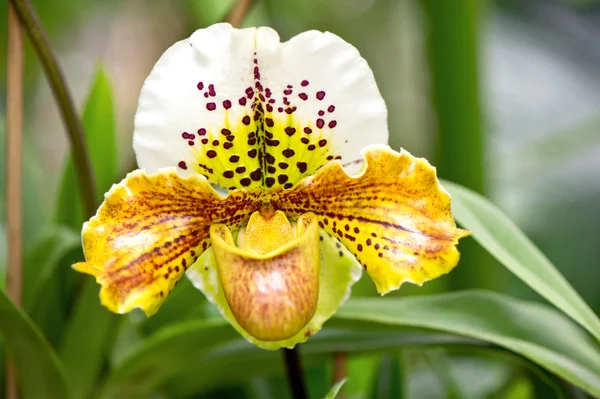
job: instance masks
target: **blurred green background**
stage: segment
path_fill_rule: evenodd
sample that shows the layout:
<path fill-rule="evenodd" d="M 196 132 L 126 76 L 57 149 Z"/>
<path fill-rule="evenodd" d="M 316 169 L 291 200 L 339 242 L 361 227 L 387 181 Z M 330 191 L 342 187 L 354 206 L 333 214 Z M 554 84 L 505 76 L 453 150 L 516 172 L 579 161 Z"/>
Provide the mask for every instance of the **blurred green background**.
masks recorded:
<path fill-rule="evenodd" d="M 247 26 L 270 25 L 285 39 L 308 29 L 332 31 L 357 47 L 371 66 L 389 110 L 390 144 L 394 149 L 405 148 L 415 155 L 425 157 L 438 167 L 438 175 L 483 193 L 509 215 L 555 264 L 597 314 L 600 308 L 600 111 L 600 2 L 589 0 L 319 0 L 288 1 L 266 0 L 257 3 L 243 25 Z M 77 104 L 84 105 L 99 69 L 105 73 L 106 84 L 111 86 L 118 159 L 118 176 L 124 176 L 134 162 L 131 144 L 133 118 L 141 85 L 162 52 L 174 42 L 189 36 L 194 30 L 222 20 L 233 2 L 229 0 L 102 0 L 33 0 L 58 56 Z M 25 83 L 24 224 L 26 253 L 43 250 L 36 246 L 52 224 L 55 193 L 59 189 L 68 145 L 59 114 L 31 47 L 27 44 Z M 536 385 L 514 376 L 511 360 L 481 359 L 455 354 L 448 360 L 443 353 L 405 350 L 400 358 L 411 364 L 404 393 L 410 398 L 450 398 L 435 365 L 452 360 L 454 373 L 479 382 L 461 397 L 530 397 Z M 468 288 L 483 288 L 537 301 L 541 298 L 501 267 L 469 238 L 460 244 L 463 257 L 456 271 L 422 287 L 403 287 L 396 295 L 417 295 Z M 361 392 L 377 392 L 377 373 L 399 373 L 398 356 L 382 357 L 378 354 L 354 357 L 350 362 L 348 393 L 360 398 Z M 5 58 L 0 56 L 0 242 L 0 288 L 4 283 L 6 257 L 4 156 Z M 203 302 L 202 295 L 185 285 L 157 316 L 142 323 L 145 332 L 152 332 L 174 320 L 195 315 L 169 311 L 185 301 Z M 53 313 L 41 309 L 37 322 L 57 346 L 66 327 L 62 324 L 73 311 L 68 298 L 53 305 Z M 256 397 L 282 397 L 269 391 L 285 385 L 283 378 L 253 380 L 250 389 Z M 309 369 L 310 382 L 326 388 L 330 382 L 323 370 L 331 370 L 330 361 Z M 6 54 L 6 0 L 0 1 L 0 54 Z M 240 397 L 249 391 L 233 384 L 220 390 L 216 397 Z M 364 277 L 354 290 L 354 295 L 374 295 L 373 283 Z M 173 397 L 200 397 L 184 389 Z M 114 351 L 127 351 L 128 342 L 116 343 Z M 75 250 L 66 257 L 75 260 L 81 255 Z M 61 270 L 67 281 L 72 272 Z M 89 293 L 96 296 L 96 285 Z"/>

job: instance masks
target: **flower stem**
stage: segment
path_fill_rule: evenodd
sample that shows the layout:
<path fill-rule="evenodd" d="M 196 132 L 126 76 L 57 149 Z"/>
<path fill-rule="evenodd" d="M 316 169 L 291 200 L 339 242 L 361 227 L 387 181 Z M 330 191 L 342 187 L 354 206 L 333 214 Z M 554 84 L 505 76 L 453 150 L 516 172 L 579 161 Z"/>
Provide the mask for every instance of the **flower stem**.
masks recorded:
<path fill-rule="evenodd" d="M 65 79 L 34 9 L 28 0 L 10 0 L 37 54 L 60 110 L 69 137 L 76 174 L 84 208 L 85 216 L 89 218 L 96 212 L 97 204 L 96 186 L 90 159 L 86 145 L 83 127 L 66 84 Z"/>
<path fill-rule="evenodd" d="M 336 352 L 334 355 L 333 385 L 334 384 L 341 380 L 345 378 L 347 374 L 347 357 L 346 353 L 342 352 Z M 344 399 L 348 397 L 344 392 L 337 395 L 339 399 Z"/>
<path fill-rule="evenodd" d="M 238 0 L 228 13 L 225 19 L 225 21 L 229 23 L 234 27 L 238 28 L 242 23 L 246 17 L 248 13 L 256 1 L 257 0 Z"/>
<path fill-rule="evenodd" d="M 7 135 L 6 158 L 6 185 L 7 207 L 8 245 L 8 264 L 6 288 L 7 293 L 15 304 L 20 305 L 22 300 L 22 160 L 23 84 L 23 48 L 21 27 L 17 16 L 13 7 L 9 3 L 8 8 L 7 75 L 6 102 L 7 106 L 6 129 Z M 8 362 L 6 372 L 6 399 L 18 399 L 18 388 L 17 377 L 11 364 Z"/>
<path fill-rule="evenodd" d="M 292 349 L 282 348 L 287 375 L 289 388 L 292 395 L 293 399 L 307 399 L 307 395 L 305 385 L 304 375 L 298 348 L 298 346 Z"/>

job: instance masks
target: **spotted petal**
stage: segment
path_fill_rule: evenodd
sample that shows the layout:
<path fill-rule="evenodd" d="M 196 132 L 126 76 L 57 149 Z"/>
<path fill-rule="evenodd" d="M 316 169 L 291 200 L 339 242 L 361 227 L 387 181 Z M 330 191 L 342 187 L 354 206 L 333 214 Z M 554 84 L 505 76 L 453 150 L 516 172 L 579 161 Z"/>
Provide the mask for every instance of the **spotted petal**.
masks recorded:
<path fill-rule="evenodd" d="M 211 223 L 225 223 L 230 226 L 239 226 L 247 221 L 251 213 L 260 208 L 259 193 L 248 191 L 231 192 L 226 198 L 220 197 L 202 176 L 180 177 L 173 168 L 148 176 L 141 170 L 130 173 L 121 183 L 113 186 L 96 215 L 83 228 L 83 247 L 86 261 L 74 265 L 75 270 L 93 275 L 102 286 L 100 294 L 101 302 L 113 312 L 124 313 L 139 307 L 148 315 L 155 313 L 184 273 L 198 258 L 208 246 L 209 231 Z"/>
<path fill-rule="evenodd" d="M 387 143 L 387 111 L 376 85 L 371 71 L 356 49 L 335 35 L 313 31 L 305 32 L 281 44 L 277 33 L 269 28 L 234 29 L 229 24 L 218 24 L 195 32 L 190 38 L 177 43 L 162 56 L 147 79 L 141 93 L 135 121 L 134 144 L 139 166 L 151 171 L 170 166 L 176 167 L 181 175 L 196 173 L 205 175 L 210 182 L 227 188 L 291 186 L 302 178 L 311 174 L 330 160 L 339 159 L 349 168 L 360 166 L 360 149 L 369 143 Z"/>
<path fill-rule="evenodd" d="M 434 168 L 424 159 L 415 158 L 406 151 L 398 153 L 384 146 L 372 146 L 364 151 L 366 164 L 358 175 L 352 176 L 345 173 L 339 162 L 333 162 L 324 167 L 314 175 L 303 180 L 291 190 L 281 190 L 270 200 L 274 206 L 290 215 L 300 215 L 306 212 L 312 212 L 318 217 L 320 227 L 338 238 L 354 255 L 373 279 L 380 293 L 384 294 L 399 287 L 405 281 L 420 284 L 449 272 L 458 263 L 459 255 L 456 246 L 458 239 L 467 235 L 466 231 L 456 228 L 450 209 L 450 197 L 439 184 Z"/>

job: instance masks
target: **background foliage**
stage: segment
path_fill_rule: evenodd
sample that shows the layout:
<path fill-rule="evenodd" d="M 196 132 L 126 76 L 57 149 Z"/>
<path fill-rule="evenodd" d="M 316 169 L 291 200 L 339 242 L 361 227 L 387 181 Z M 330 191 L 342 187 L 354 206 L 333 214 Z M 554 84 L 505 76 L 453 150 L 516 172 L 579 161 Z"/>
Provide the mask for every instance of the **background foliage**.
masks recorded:
<path fill-rule="evenodd" d="M 431 159 L 453 197 L 453 209 L 459 223 L 474 233 L 460 245 L 463 260 L 454 272 L 422 287 L 404 287 L 387 299 L 376 298 L 372 282 L 366 278 L 357 283 L 351 299 L 317 336 L 301 347 L 310 397 L 323 398 L 332 386 L 333 354 L 348 353 L 348 380 L 342 389 L 350 398 L 565 398 L 600 397 L 600 285 L 596 273 L 600 256 L 600 213 L 596 212 L 600 193 L 600 135 L 597 130 L 600 106 L 600 44 L 600 6 L 593 0 L 310 0 L 294 2 L 260 0 L 243 23 L 247 26 L 270 25 L 285 39 L 307 29 L 331 30 L 356 46 L 371 65 L 389 109 L 391 145 Z M 89 277 L 75 274 L 69 265 L 82 258 L 79 236 L 83 215 L 62 124 L 32 50 L 28 46 L 26 64 L 24 183 L 24 307 L 18 310 L 3 293 L 6 266 L 4 169 L 0 176 L 0 359 L 8 351 L 18 371 L 24 398 L 284 398 L 288 395 L 280 354 L 253 348 L 231 329 L 185 279 L 156 316 L 148 319 L 137 313 L 126 316 L 111 315 L 97 303 L 98 286 Z M 100 195 L 134 167 L 131 145 L 132 121 L 141 84 L 160 54 L 171 44 L 198 29 L 223 19 L 233 0 L 128 1 L 40 0 L 33 2 L 50 37 L 81 111 Z M 4 93 L 5 58 L 0 57 L 0 91 Z M 4 363 L 0 362 L 0 398 L 4 391 Z M 0 152 L 4 158 L 4 122 L 0 126 Z M 0 32 L 6 32 L 5 14 L 0 15 Z M 6 13 L 6 0 L 0 3 L 0 14 Z M 2 123 L 6 107 L 0 107 Z"/>

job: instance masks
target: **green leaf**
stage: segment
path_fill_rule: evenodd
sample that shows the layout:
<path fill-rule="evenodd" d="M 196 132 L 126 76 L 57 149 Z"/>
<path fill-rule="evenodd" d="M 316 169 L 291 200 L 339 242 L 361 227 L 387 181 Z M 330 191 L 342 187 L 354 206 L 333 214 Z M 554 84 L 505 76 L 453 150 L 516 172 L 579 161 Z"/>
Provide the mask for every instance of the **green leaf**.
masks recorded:
<path fill-rule="evenodd" d="M 536 363 L 578 386 L 595 395 L 600 395 L 600 348 L 587 334 L 558 312 L 544 305 L 516 300 L 499 294 L 477 291 L 473 291 L 423 297 L 372 299 L 374 298 L 352 299 L 338 311 L 336 318 L 393 325 L 400 327 L 414 327 L 431 329 L 478 339 L 503 347 Z"/>
<path fill-rule="evenodd" d="M 82 291 L 79 296 L 72 315 L 67 324 L 59 352 L 65 367 L 74 398 L 90 398 L 101 371 L 107 360 L 114 335 L 112 332 L 117 329 L 119 318 L 125 317 L 110 313 L 107 309 L 101 306 L 98 297 L 98 287 L 93 278 L 86 277 L 82 285 Z"/>
<path fill-rule="evenodd" d="M 13 362 L 18 378 L 23 397 L 34 399 L 40 398 L 59 399 L 71 398 L 65 378 L 63 367 L 53 349 L 41 333 L 37 326 L 9 300 L 5 294 L 0 290 L 0 330 L 6 350 Z"/>
<path fill-rule="evenodd" d="M 173 397 L 184 397 L 219 386 L 240 383 L 259 376 L 270 376 L 283 373 L 281 354 L 275 351 L 266 351 L 247 343 L 223 318 L 208 320 L 183 322 L 163 329 L 150 337 L 115 366 L 108 377 L 100 398 L 137 398 L 155 390 L 159 386 L 168 385 Z M 387 331 L 353 331 L 346 329 L 328 329 L 317 334 L 300 347 L 305 368 L 330 360 L 332 353 L 387 349 L 408 345 L 466 344 L 474 341 L 446 334 Z"/>
<path fill-rule="evenodd" d="M 24 289 L 24 307 L 30 314 L 35 313 L 35 309 L 40 309 L 45 301 L 50 280 L 55 276 L 59 267 L 63 265 L 63 261 L 68 254 L 81 246 L 81 237 L 69 229 L 59 226 L 53 226 L 42 233 L 30 252 L 25 256 L 23 281 Z"/>
<path fill-rule="evenodd" d="M 442 183 L 452 196 L 452 209 L 456 218 L 461 225 L 472 232 L 474 238 L 503 265 L 542 296 L 580 324 L 600 341 L 600 320 L 574 289 L 555 267 L 519 229 L 515 224 L 511 221 L 496 207 L 483 197 L 461 186 L 446 181 Z"/>
<path fill-rule="evenodd" d="M 400 361 L 397 355 L 387 355 L 382 358 L 378 368 L 376 377 L 370 395 L 371 399 L 401 399 L 405 397 L 403 389 L 403 371 L 400 365 Z"/>
<path fill-rule="evenodd" d="M 41 329 L 48 340 L 54 345 L 59 342 L 70 307 L 69 301 L 70 295 L 62 280 L 65 269 L 69 270 L 73 259 L 81 256 L 81 237 L 68 228 L 59 226 L 53 226 L 43 231 L 30 252 L 25 256 L 23 281 L 24 289 L 23 308 Z"/>
<path fill-rule="evenodd" d="M 305 367 L 320 364 L 336 352 L 360 353 L 368 351 L 389 351 L 394 348 L 419 345 L 460 345 L 480 349 L 484 341 L 504 348 L 536 363 L 593 394 L 600 395 L 600 350 L 587 334 L 570 320 L 554 309 L 544 305 L 516 300 L 497 294 L 482 292 L 467 292 L 423 297 L 350 299 L 327 324 L 327 328 L 300 346 Z M 163 329 L 152 336 L 114 367 L 104 387 L 102 398 L 126 397 L 131 398 L 141 397 L 167 384 L 174 397 L 183 397 L 217 386 L 244 382 L 258 376 L 269 376 L 281 373 L 281 357 L 279 353 L 262 350 L 245 342 L 221 319 L 207 321 L 189 321 Z M 427 329 L 423 332 L 415 332 L 414 328 Z M 463 335 L 458 337 L 449 334 Z"/>
<path fill-rule="evenodd" d="M 346 378 L 343 379 L 335 383 L 331 388 L 324 398 L 325 399 L 335 399 L 337 396 L 342 387 L 346 382 Z"/>
<path fill-rule="evenodd" d="M 114 115 L 113 110 L 113 99 L 111 87 L 107 74 L 103 67 L 99 67 L 98 71 L 92 88 L 83 112 L 82 120 L 98 193 L 100 195 L 108 190 L 117 177 L 118 171 L 118 158 L 116 144 Z M 66 161 L 55 206 L 54 218 L 57 223 L 67 225 L 79 231 L 84 220 L 82 206 L 72 158 L 69 153 Z"/>

